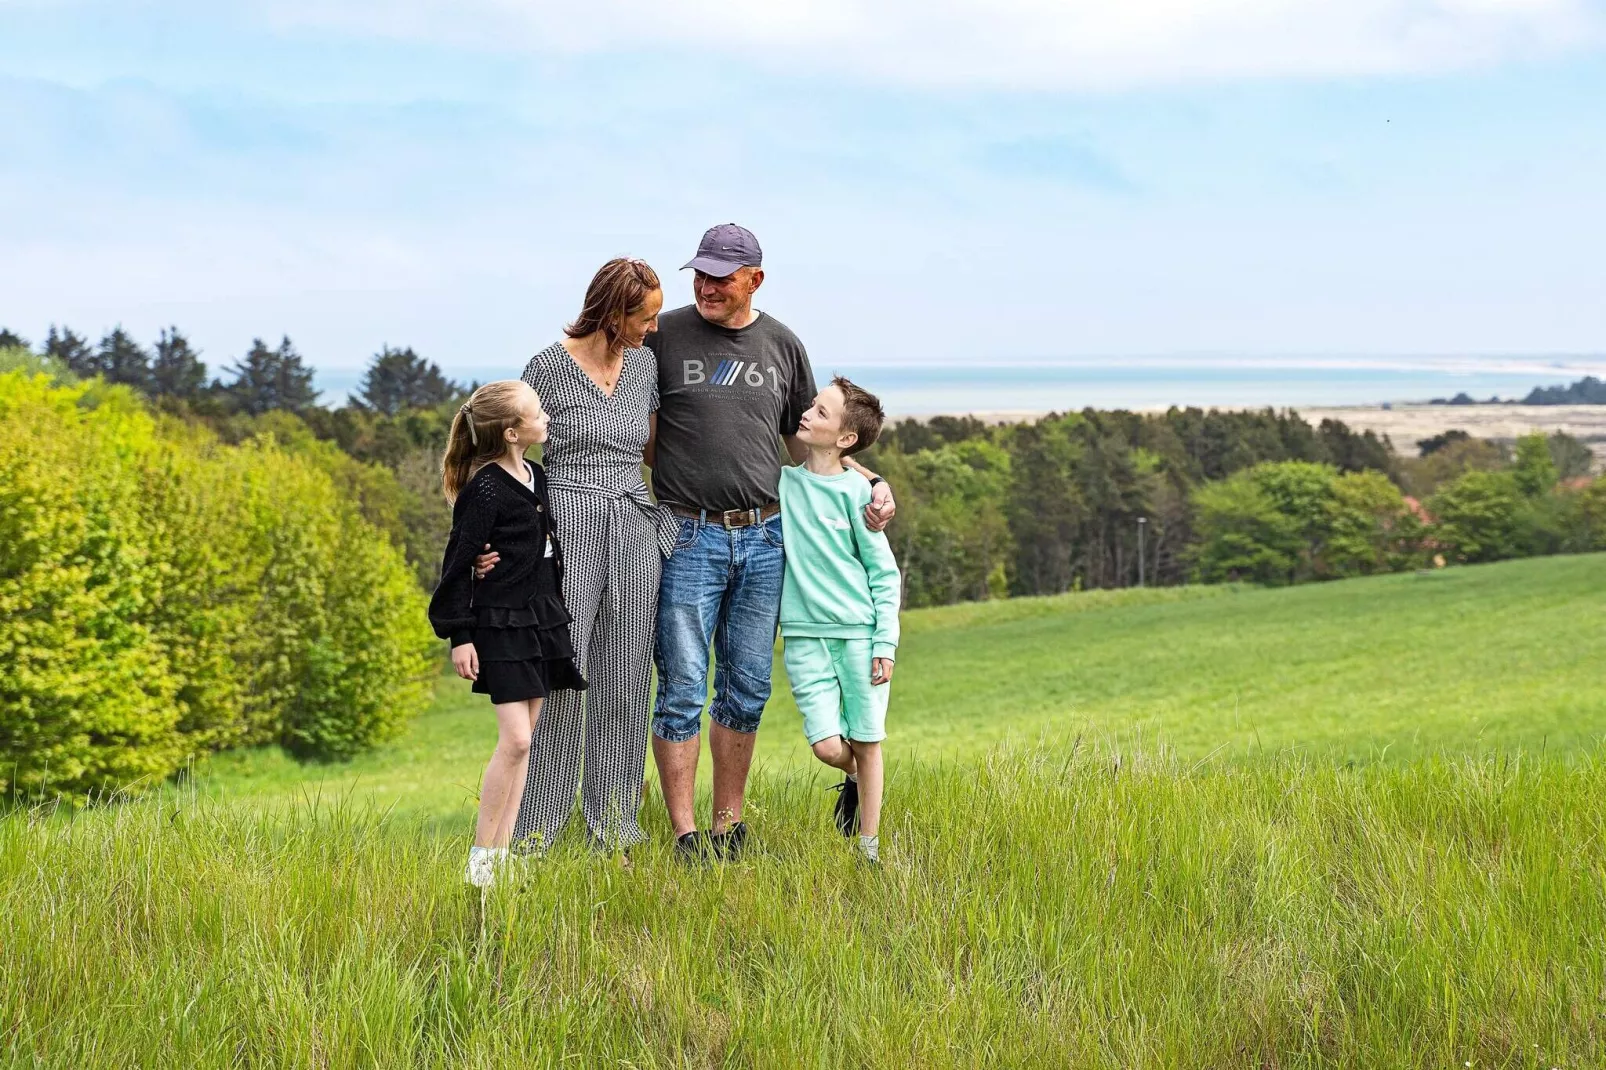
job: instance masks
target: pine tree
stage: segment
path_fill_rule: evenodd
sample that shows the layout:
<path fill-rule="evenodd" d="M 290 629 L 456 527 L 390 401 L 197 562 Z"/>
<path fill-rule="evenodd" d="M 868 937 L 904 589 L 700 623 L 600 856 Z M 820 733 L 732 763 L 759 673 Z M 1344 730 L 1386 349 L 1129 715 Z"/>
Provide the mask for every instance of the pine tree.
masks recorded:
<path fill-rule="evenodd" d="M 18 334 L 6 328 L 0 328 L 0 349 L 31 349 L 30 343 Z"/>
<path fill-rule="evenodd" d="M 206 384 L 206 366 L 175 326 L 162 331 L 155 347 L 155 357 L 151 367 L 152 392 L 158 395 L 194 400 L 202 393 Z"/>
<path fill-rule="evenodd" d="M 224 388 L 226 394 L 241 411 L 257 415 L 276 409 L 298 412 L 314 406 L 319 392 L 313 388 L 313 370 L 307 367 L 286 335 L 276 349 L 269 349 L 260 338 L 254 339 L 252 348 L 238 365 L 228 370 L 235 375 L 235 380 Z"/>
<path fill-rule="evenodd" d="M 148 393 L 152 385 L 150 355 L 120 325 L 103 337 L 95 354 L 96 370 L 110 382 L 125 384 Z"/>
<path fill-rule="evenodd" d="M 59 333 L 55 325 L 51 325 L 44 346 L 44 354 L 59 361 L 75 374 L 88 377 L 98 374 L 100 370 L 95 353 L 85 338 L 74 333 L 70 328 L 62 327 Z"/>
<path fill-rule="evenodd" d="M 386 345 L 371 361 L 354 402 L 355 406 L 392 416 L 409 409 L 434 407 L 464 393 L 461 385 L 447 379 L 436 364 L 417 355 L 411 348 L 394 349 Z"/>

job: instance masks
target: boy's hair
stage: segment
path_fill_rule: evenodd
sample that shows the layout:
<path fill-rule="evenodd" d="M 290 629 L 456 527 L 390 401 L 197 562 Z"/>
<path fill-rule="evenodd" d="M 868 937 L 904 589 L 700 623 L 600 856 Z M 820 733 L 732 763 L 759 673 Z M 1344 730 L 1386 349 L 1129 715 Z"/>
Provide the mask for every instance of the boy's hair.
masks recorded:
<path fill-rule="evenodd" d="M 457 495 L 479 469 L 502 455 L 508 449 L 503 433 L 520 422 L 523 407 L 533 390 L 521 380 L 500 380 L 480 386 L 454 416 L 442 462 L 443 492 L 448 504 L 455 503 Z"/>
<path fill-rule="evenodd" d="M 870 447 L 877 439 L 886 417 L 883 407 L 877 397 L 842 376 L 835 376 L 830 384 L 840 390 L 844 398 L 844 404 L 841 422 L 842 430 L 855 432 L 858 440 L 850 447 L 843 451 L 845 456 L 856 454 Z"/>

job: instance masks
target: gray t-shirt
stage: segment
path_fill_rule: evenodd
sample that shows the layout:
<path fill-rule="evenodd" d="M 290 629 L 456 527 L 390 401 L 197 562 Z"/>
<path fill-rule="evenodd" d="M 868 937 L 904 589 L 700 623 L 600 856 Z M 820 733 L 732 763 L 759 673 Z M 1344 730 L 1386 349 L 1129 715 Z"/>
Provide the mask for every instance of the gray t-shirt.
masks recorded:
<path fill-rule="evenodd" d="M 763 312 L 749 326 L 736 330 L 707 322 L 692 305 L 661 314 L 658 331 L 648 336 L 645 343 L 657 357 L 659 402 L 653 489 L 661 502 L 712 510 L 752 509 L 777 501 L 780 469 L 779 436 L 795 434 L 800 418 L 812 403 L 816 388 L 807 353 L 791 329 Z"/>

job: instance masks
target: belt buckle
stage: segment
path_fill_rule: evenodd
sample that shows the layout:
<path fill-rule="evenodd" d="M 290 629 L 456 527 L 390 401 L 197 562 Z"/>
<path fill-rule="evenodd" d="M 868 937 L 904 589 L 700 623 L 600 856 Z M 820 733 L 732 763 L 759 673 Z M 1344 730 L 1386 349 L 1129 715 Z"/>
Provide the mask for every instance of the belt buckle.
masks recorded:
<path fill-rule="evenodd" d="M 721 513 L 721 522 L 727 531 L 751 525 L 753 521 L 753 514 L 756 510 L 729 510 Z M 733 524 L 733 517 L 745 522 Z"/>

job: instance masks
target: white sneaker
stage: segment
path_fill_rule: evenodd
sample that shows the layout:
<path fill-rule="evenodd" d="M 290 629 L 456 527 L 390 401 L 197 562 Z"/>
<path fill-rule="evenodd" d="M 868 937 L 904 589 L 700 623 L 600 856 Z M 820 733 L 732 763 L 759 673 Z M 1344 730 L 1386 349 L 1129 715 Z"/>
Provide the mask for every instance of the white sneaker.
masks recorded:
<path fill-rule="evenodd" d="M 464 878 L 466 883 L 476 888 L 483 889 L 490 887 L 494 881 L 494 869 L 496 857 L 492 849 L 475 846 L 471 847 Z"/>

